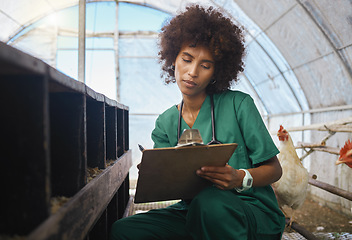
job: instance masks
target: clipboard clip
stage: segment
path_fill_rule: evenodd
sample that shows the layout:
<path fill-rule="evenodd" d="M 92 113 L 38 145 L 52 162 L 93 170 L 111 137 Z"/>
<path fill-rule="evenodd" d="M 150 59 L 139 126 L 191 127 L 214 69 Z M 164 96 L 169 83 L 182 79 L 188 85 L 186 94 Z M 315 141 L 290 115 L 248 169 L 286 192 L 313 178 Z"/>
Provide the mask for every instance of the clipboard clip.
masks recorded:
<path fill-rule="evenodd" d="M 203 142 L 201 135 L 198 129 L 185 129 L 180 137 L 176 147 L 188 146 L 205 145 Z"/>

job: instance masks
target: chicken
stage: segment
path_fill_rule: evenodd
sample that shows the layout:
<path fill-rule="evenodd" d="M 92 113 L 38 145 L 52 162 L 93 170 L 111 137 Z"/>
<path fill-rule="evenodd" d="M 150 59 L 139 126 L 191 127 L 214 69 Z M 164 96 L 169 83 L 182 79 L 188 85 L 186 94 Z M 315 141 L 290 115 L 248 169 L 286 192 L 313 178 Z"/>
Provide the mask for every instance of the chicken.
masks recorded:
<path fill-rule="evenodd" d="M 280 142 L 279 148 L 280 152 L 278 156 L 283 172 L 282 177 L 276 182 L 272 184 L 275 193 L 280 207 L 287 217 L 287 214 L 283 211 L 282 207 L 285 205 L 293 209 L 292 215 L 290 219 L 290 225 L 292 224 L 294 215 L 294 210 L 299 209 L 305 200 L 307 192 L 308 180 L 308 172 L 303 166 L 297 154 L 292 140 L 288 132 L 280 124 L 280 128 L 277 134 Z"/>
<path fill-rule="evenodd" d="M 337 161 L 336 160 L 336 165 L 343 163 L 344 163 L 350 167 L 351 169 L 352 167 L 352 143 L 349 139 L 345 144 L 340 150 L 340 155 Z"/>

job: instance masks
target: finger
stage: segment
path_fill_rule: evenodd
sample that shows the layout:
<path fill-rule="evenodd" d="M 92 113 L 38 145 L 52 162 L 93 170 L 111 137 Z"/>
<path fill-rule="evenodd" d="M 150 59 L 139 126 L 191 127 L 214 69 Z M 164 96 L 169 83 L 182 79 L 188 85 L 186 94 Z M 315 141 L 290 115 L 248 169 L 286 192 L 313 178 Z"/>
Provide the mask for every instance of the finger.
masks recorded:
<path fill-rule="evenodd" d="M 202 166 L 200 170 L 204 172 L 211 172 L 218 173 L 222 173 L 226 172 L 226 168 L 225 167 L 221 167 L 207 166 Z"/>
<path fill-rule="evenodd" d="M 224 182 L 228 182 L 231 181 L 231 175 L 222 173 L 205 172 L 198 170 L 197 172 L 197 176 L 198 175 L 202 177 L 207 177 L 215 180 L 216 179 Z"/>
<path fill-rule="evenodd" d="M 226 164 L 227 165 L 219 167 L 211 166 L 205 166 L 201 167 L 201 169 L 203 172 L 207 172 L 222 173 L 228 173 L 232 171 L 233 169 L 230 165 Z"/>
<path fill-rule="evenodd" d="M 210 178 L 206 177 L 203 177 L 206 179 L 210 181 L 218 188 L 222 190 L 227 190 L 231 189 L 230 185 L 226 182 L 224 182 L 220 180 Z"/>

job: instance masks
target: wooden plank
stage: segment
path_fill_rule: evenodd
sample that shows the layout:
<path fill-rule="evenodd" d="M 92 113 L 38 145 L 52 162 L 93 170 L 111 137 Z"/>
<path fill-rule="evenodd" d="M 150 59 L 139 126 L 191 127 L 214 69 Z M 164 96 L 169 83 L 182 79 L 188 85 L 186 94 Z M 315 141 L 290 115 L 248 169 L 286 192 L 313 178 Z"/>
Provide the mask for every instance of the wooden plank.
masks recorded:
<path fill-rule="evenodd" d="M 129 107 L 122 104 L 105 96 L 103 97 L 105 97 L 105 101 L 107 105 L 116 107 L 120 109 L 123 109 L 128 111 L 129 109 Z"/>
<path fill-rule="evenodd" d="M 105 98 L 103 94 L 95 92 L 94 90 L 87 86 L 86 87 L 86 96 L 100 102 L 105 102 Z"/>
<path fill-rule="evenodd" d="M 77 93 L 86 94 L 86 85 L 83 83 L 79 82 L 64 74 L 49 66 L 48 67 L 49 71 L 50 83 L 50 92 L 75 92 Z"/>
<path fill-rule="evenodd" d="M 77 240 L 84 239 L 95 222 L 105 209 L 115 193 L 128 175 L 128 171 L 132 165 L 131 149 L 112 165 L 103 171 L 102 174 L 95 178 L 73 197 L 72 199 L 59 209 L 57 213 L 53 215 L 44 222 L 28 236 L 27 240 L 62 239 L 73 239 Z"/>
<path fill-rule="evenodd" d="M 334 121 L 323 123 L 314 124 L 305 126 L 300 126 L 287 128 L 287 131 L 290 132 L 296 131 L 313 130 L 323 131 L 342 132 L 352 132 L 352 125 L 348 125 L 348 124 L 352 124 L 352 117 L 348 117 L 348 118 L 341 119 Z"/>
<path fill-rule="evenodd" d="M 51 176 L 52 196 L 60 196 L 71 197 L 79 191 L 86 183 L 86 158 L 87 154 L 86 145 L 86 103 L 84 95 L 77 93 L 50 93 L 50 118 L 51 140 Z"/>
<path fill-rule="evenodd" d="M 24 53 L 19 50 L 12 47 L 0 41 L 0 74 L 9 75 L 37 74 L 42 76 L 46 75 L 48 65 L 42 61 L 29 55 Z"/>
<path fill-rule="evenodd" d="M 41 223 L 49 214 L 50 183 L 49 174 L 49 131 L 48 94 L 47 79 L 43 76 L 30 76 L 1 76 L 0 87 L 1 91 L 0 98 L 0 107 L 1 111 L 0 128 L 2 142 L 0 149 L 0 162 L 2 170 L 0 176 L 0 186 L 3 198 L 0 207 L 1 222 L 0 227 L 1 234 L 27 234 Z"/>
<path fill-rule="evenodd" d="M 91 100 L 87 100 L 87 166 L 93 168 L 97 167 L 101 169 L 105 168 L 106 162 L 106 146 L 105 131 L 106 133 L 105 124 L 105 103 Z"/>
<path fill-rule="evenodd" d="M 326 152 L 337 155 L 339 155 L 339 153 L 340 149 L 338 148 L 327 146 L 321 143 L 311 143 L 297 142 L 297 146 L 294 148 L 299 149 L 309 148 L 315 151 L 319 151 Z"/>

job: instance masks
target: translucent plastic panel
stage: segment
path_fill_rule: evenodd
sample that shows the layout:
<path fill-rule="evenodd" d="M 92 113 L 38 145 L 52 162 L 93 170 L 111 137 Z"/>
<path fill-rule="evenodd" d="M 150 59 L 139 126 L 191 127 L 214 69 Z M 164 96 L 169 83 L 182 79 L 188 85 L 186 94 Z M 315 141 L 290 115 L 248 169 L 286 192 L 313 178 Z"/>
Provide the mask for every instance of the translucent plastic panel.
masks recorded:
<path fill-rule="evenodd" d="M 10 36 L 8 35 L 11 34 L 12 34 L 13 30 L 19 28 L 20 26 L 20 25 L 11 19 L 10 19 L 4 14 L 0 12 L 0 21 L 1 23 L 5 23 L 6 21 L 6 24 L 1 24 L 0 39 L 0 41 L 7 42 Z"/>
<path fill-rule="evenodd" d="M 298 81 L 296 76 L 292 70 L 288 70 L 283 73 L 283 75 L 290 86 L 293 92 L 299 103 L 302 110 L 308 110 L 309 108 L 309 107 L 306 96 L 305 95 L 301 86 Z"/>
<path fill-rule="evenodd" d="M 78 31 L 78 20 L 79 22 L 78 15 L 78 6 L 74 6 L 63 10 L 56 13 L 56 17 L 57 25 L 65 29 L 68 29 Z M 89 7 L 88 6 L 87 4 L 87 10 Z"/>
<path fill-rule="evenodd" d="M 63 49 L 69 49 L 67 48 L 74 49 L 78 49 L 78 39 L 76 37 L 72 37 L 58 36 L 57 41 L 58 50 Z"/>
<path fill-rule="evenodd" d="M 96 91 L 101 93 L 112 99 L 116 99 L 117 94 L 115 69 L 114 51 L 103 51 L 96 50 L 92 51 L 86 51 L 86 84 L 90 87 Z"/>
<path fill-rule="evenodd" d="M 157 39 L 153 38 L 151 39 L 137 38 L 121 38 L 123 39 L 119 39 L 119 56 L 123 58 L 124 57 L 131 57 L 135 56 L 140 57 L 140 56 L 147 57 L 157 57 L 157 54 L 159 50 L 157 47 Z"/>
<path fill-rule="evenodd" d="M 262 33 L 257 36 L 256 39 L 256 40 L 266 52 L 275 63 L 276 67 L 281 71 L 283 72 L 291 68 L 290 67 L 289 65 L 277 48 L 273 43 L 267 36 L 266 34 L 262 32 Z"/>
<path fill-rule="evenodd" d="M 40 59 L 53 66 L 55 61 L 55 57 L 54 53 L 56 48 L 56 41 L 57 29 L 53 28 L 42 26 L 40 27 L 34 28 L 29 31 L 24 35 L 16 39 L 11 45 L 35 57 Z"/>
<path fill-rule="evenodd" d="M 86 48 L 89 49 L 93 48 L 96 49 L 109 49 L 113 50 L 114 46 L 114 43 L 113 38 L 86 38 Z M 78 49 L 78 41 L 77 37 L 63 36 L 58 36 L 57 40 L 57 44 L 58 50 L 63 49 Z"/>
<path fill-rule="evenodd" d="M 122 31 L 160 31 L 162 25 L 164 21 L 170 17 L 170 15 L 160 11 L 150 8 L 131 4 L 125 3 L 119 3 L 119 30 Z"/>
<path fill-rule="evenodd" d="M 131 113 L 145 113 L 160 114 L 169 107 L 180 102 L 181 98 L 180 94 L 177 88 L 176 84 L 165 85 L 160 77 L 160 67 L 156 59 L 142 58 L 122 58 L 120 61 L 120 77 L 121 81 L 120 86 L 120 96 L 121 102 L 129 106 Z"/>
<path fill-rule="evenodd" d="M 101 49 L 109 49 L 113 50 L 114 48 L 114 42 L 113 38 L 87 38 L 86 41 L 86 48 L 88 49 L 93 48 L 98 50 Z"/>
<path fill-rule="evenodd" d="M 71 77 L 72 78 L 77 79 L 78 77 L 78 60 L 77 62 L 78 56 L 78 51 L 76 50 L 67 50 L 65 51 L 58 51 L 57 56 L 57 66 L 56 68 L 65 74 Z"/>
<path fill-rule="evenodd" d="M 153 143 L 151 139 L 151 133 L 154 128 L 157 115 L 148 115 L 150 116 L 142 115 L 136 115 L 130 114 L 129 117 L 129 146 L 132 151 L 132 159 L 133 165 L 130 171 L 130 179 L 138 179 L 138 170 L 136 167 L 137 164 L 140 163 L 142 155 L 138 147 L 138 144 L 142 145 L 146 149 L 153 148 Z"/>
<path fill-rule="evenodd" d="M 259 34 L 261 31 L 259 27 L 243 12 L 235 2 L 236 1 L 224 1 L 214 0 L 214 2 L 224 2 L 223 4 L 219 3 L 220 7 L 222 5 L 223 8 L 235 22 L 240 23 L 240 25 L 244 26 L 246 30 L 251 36 L 255 36 Z"/>
<path fill-rule="evenodd" d="M 247 55 L 245 61 L 246 64 L 245 69 L 245 74 L 248 76 L 254 86 L 260 83 L 269 79 L 273 79 L 276 76 L 280 74 L 280 72 L 277 67 L 273 61 L 266 53 L 263 49 L 257 42 L 253 41 L 247 48 Z"/>
<path fill-rule="evenodd" d="M 303 110 L 307 110 L 308 106 L 306 98 L 298 81 L 295 75 L 292 71 L 289 65 L 286 60 L 282 55 L 275 45 L 273 43 L 265 34 L 266 33 L 262 33 L 256 37 L 256 39 L 261 46 L 261 47 L 265 49 L 267 55 L 271 58 L 274 63 L 276 68 L 279 70 L 281 75 L 283 75 L 283 76 L 290 87 L 293 94 L 299 103 L 300 107 Z"/>
<path fill-rule="evenodd" d="M 87 4 L 86 13 L 86 31 L 99 32 L 114 32 L 115 28 L 115 18 L 116 10 L 115 6 L 116 6 L 115 2 L 94 2 L 96 3 L 91 3 Z"/>
<path fill-rule="evenodd" d="M 259 86 L 255 87 L 258 94 L 268 110 L 270 114 L 287 113 L 292 112 L 297 112 L 301 111 L 301 110 L 292 92 L 282 75 L 279 75 L 271 80 L 264 82 L 262 82 Z"/>

